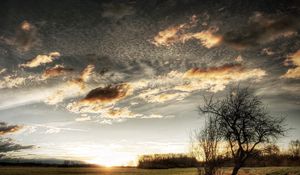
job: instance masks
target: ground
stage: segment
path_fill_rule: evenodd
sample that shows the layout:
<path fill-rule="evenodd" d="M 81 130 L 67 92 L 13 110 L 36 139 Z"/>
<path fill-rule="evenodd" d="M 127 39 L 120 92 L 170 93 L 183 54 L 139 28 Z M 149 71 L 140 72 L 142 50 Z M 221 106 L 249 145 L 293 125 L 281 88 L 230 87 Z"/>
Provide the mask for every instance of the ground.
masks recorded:
<path fill-rule="evenodd" d="M 193 168 L 179 169 L 173 169 L 155 170 L 131 168 L 68 168 L 46 167 L 0 167 L 0 174 L 3 175 L 62 175 L 74 175 L 72 174 L 81 175 L 139 175 L 196 175 L 197 170 Z M 265 167 L 261 168 L 244 168 L 240 171 L 239 175 L 300 175 L 300 167 Z M 227 168 L 222 170 L 224 175 L 230 174 L 230 169 Z"/>

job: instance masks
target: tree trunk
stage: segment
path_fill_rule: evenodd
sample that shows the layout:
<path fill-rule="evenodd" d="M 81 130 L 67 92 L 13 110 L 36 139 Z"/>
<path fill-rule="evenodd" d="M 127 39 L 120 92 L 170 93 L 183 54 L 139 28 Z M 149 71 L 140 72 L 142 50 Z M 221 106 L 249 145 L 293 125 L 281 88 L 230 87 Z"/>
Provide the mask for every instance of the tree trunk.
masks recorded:
<path fill-rule="evenodd" d="M 234 167 L 231 175 L 237 175 L 238 172 L 241 167 L 241 165 L 239 163 L 234 166 Z"/>

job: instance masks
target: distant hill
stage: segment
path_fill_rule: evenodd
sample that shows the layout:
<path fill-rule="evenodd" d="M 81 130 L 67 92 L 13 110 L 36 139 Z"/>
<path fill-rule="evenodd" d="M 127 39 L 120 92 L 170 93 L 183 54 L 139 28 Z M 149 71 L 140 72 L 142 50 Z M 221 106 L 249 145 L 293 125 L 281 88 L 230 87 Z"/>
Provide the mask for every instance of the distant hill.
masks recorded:
<path fill-rule="evenodd" d="M 82 161 L 77 160 L 73 160 L 55 159 L 31 159 L 13 158 L 3 158 L 1 159 L 0 160 L 0 166 L 43 166 L 47 167 L 51 166 L 60 167 L 99 167 L 98 165 L 90 164 L 88 164 Z"/>

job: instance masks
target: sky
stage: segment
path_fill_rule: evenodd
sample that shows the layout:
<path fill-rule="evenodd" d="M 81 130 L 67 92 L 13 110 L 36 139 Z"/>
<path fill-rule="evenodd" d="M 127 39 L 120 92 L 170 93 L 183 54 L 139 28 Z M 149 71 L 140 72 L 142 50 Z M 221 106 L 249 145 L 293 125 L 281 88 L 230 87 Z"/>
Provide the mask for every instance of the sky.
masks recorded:
<path fill-rule="evenodd" d="M 230 0 L 226 1 L 190 0 L 123 0 L 115 1 L 43 0 L 39 1 L 3 0 L 0 6 L 0 145 L 0 157 L 19 157 L 29 159 L 69 159 L 105 165 L 134 165 L 137 156 L 142 154 L 163 153 L 183 153 L 188 151 L 192 130 L 203 128 L 205 118 L 197 109 L 203 102 L 203 96 L 214 96 L 219 99 L 232 87 L 239 85 L 255 89 L 255 94 L 261 97 L 270 114 L 276 117 L 286 117 L 287 128 L 292 128 L 285 137 L 279 139 L 277 144 L 286 146 L 290 140 L 299 139 L 300 111 L 300 48 L 299 23 L 300 3 L 295 0 Z"/>

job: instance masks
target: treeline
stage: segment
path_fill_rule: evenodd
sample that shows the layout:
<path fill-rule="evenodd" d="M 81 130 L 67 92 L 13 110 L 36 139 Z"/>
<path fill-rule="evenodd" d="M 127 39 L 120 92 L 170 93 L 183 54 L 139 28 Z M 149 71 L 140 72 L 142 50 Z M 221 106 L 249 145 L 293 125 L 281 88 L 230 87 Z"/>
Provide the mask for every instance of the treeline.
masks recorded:
<path fill-rule="evenodd" d="M 250 167 L 260 167 L 279 166 L 300 166 L 300 157 L 295 157 L 288 155 L 269 155 L 265 156 L 255 156 L 251 157 L 245 162 L 245 166 Z"/>
<path fill-rule="evenodd" d="M 288 151 L 281 153 L 279 147 L 275 145 L 270 145 L 272 146 L 268 146 L 262 150 L 256 150 L 250 158 L 246 161 L 244 166 L 249 167 L 260 167 L 281 166 L 300 166 L 300 157 L 298 153 L 294 154 L 294 152 Z M 152 155 L 146 155 L 140 156 L 138 163 L 138 168 L 153 169 L 181 168 L 194 167 L 203 167 L 204 162 L 199 161 L 194 157 L 187 154 L 154 154 Z M 230 154 L 225 153 L 222 157 L 220 161 L 223 167 L 230 167 L 234 166 L 234 161 Z"/>
<path fill-rule="evenodd" d="M 8 158 L 0 158 L 0 166 L 17 166 L 36 167 L 98 167 L 98 165 L 90 164 L 85 163 L 85 162 L 74 160 L 70 160 L 52 159 L 26 159 Z"/>
<path fill-rule="evenodd" d="M 18 166 L 27 167 L 99 167 L 99 165 L 89 164 L 71 164 L 73 165 L 66 164 L 62 164 L 46 163 L 39 163 L 31 162 L 33 163 L 27 162 L 29 163 L 25 162 L 19 163 L 3 162 L 0 162 L 0 166 L 16 166 L 20 167 Z"/>
<path fill-rule="evenodd" d="M 155 154 L 151 155 L 146 155 L 140 156 L 138 163 L 138 168 L 153 169 L 157 169 L 176 168 L 182 168 L 193 167 L 197 167 L 199 163 L 196 159 L 196 158 L 189 156 L 185 154 Z"/>

